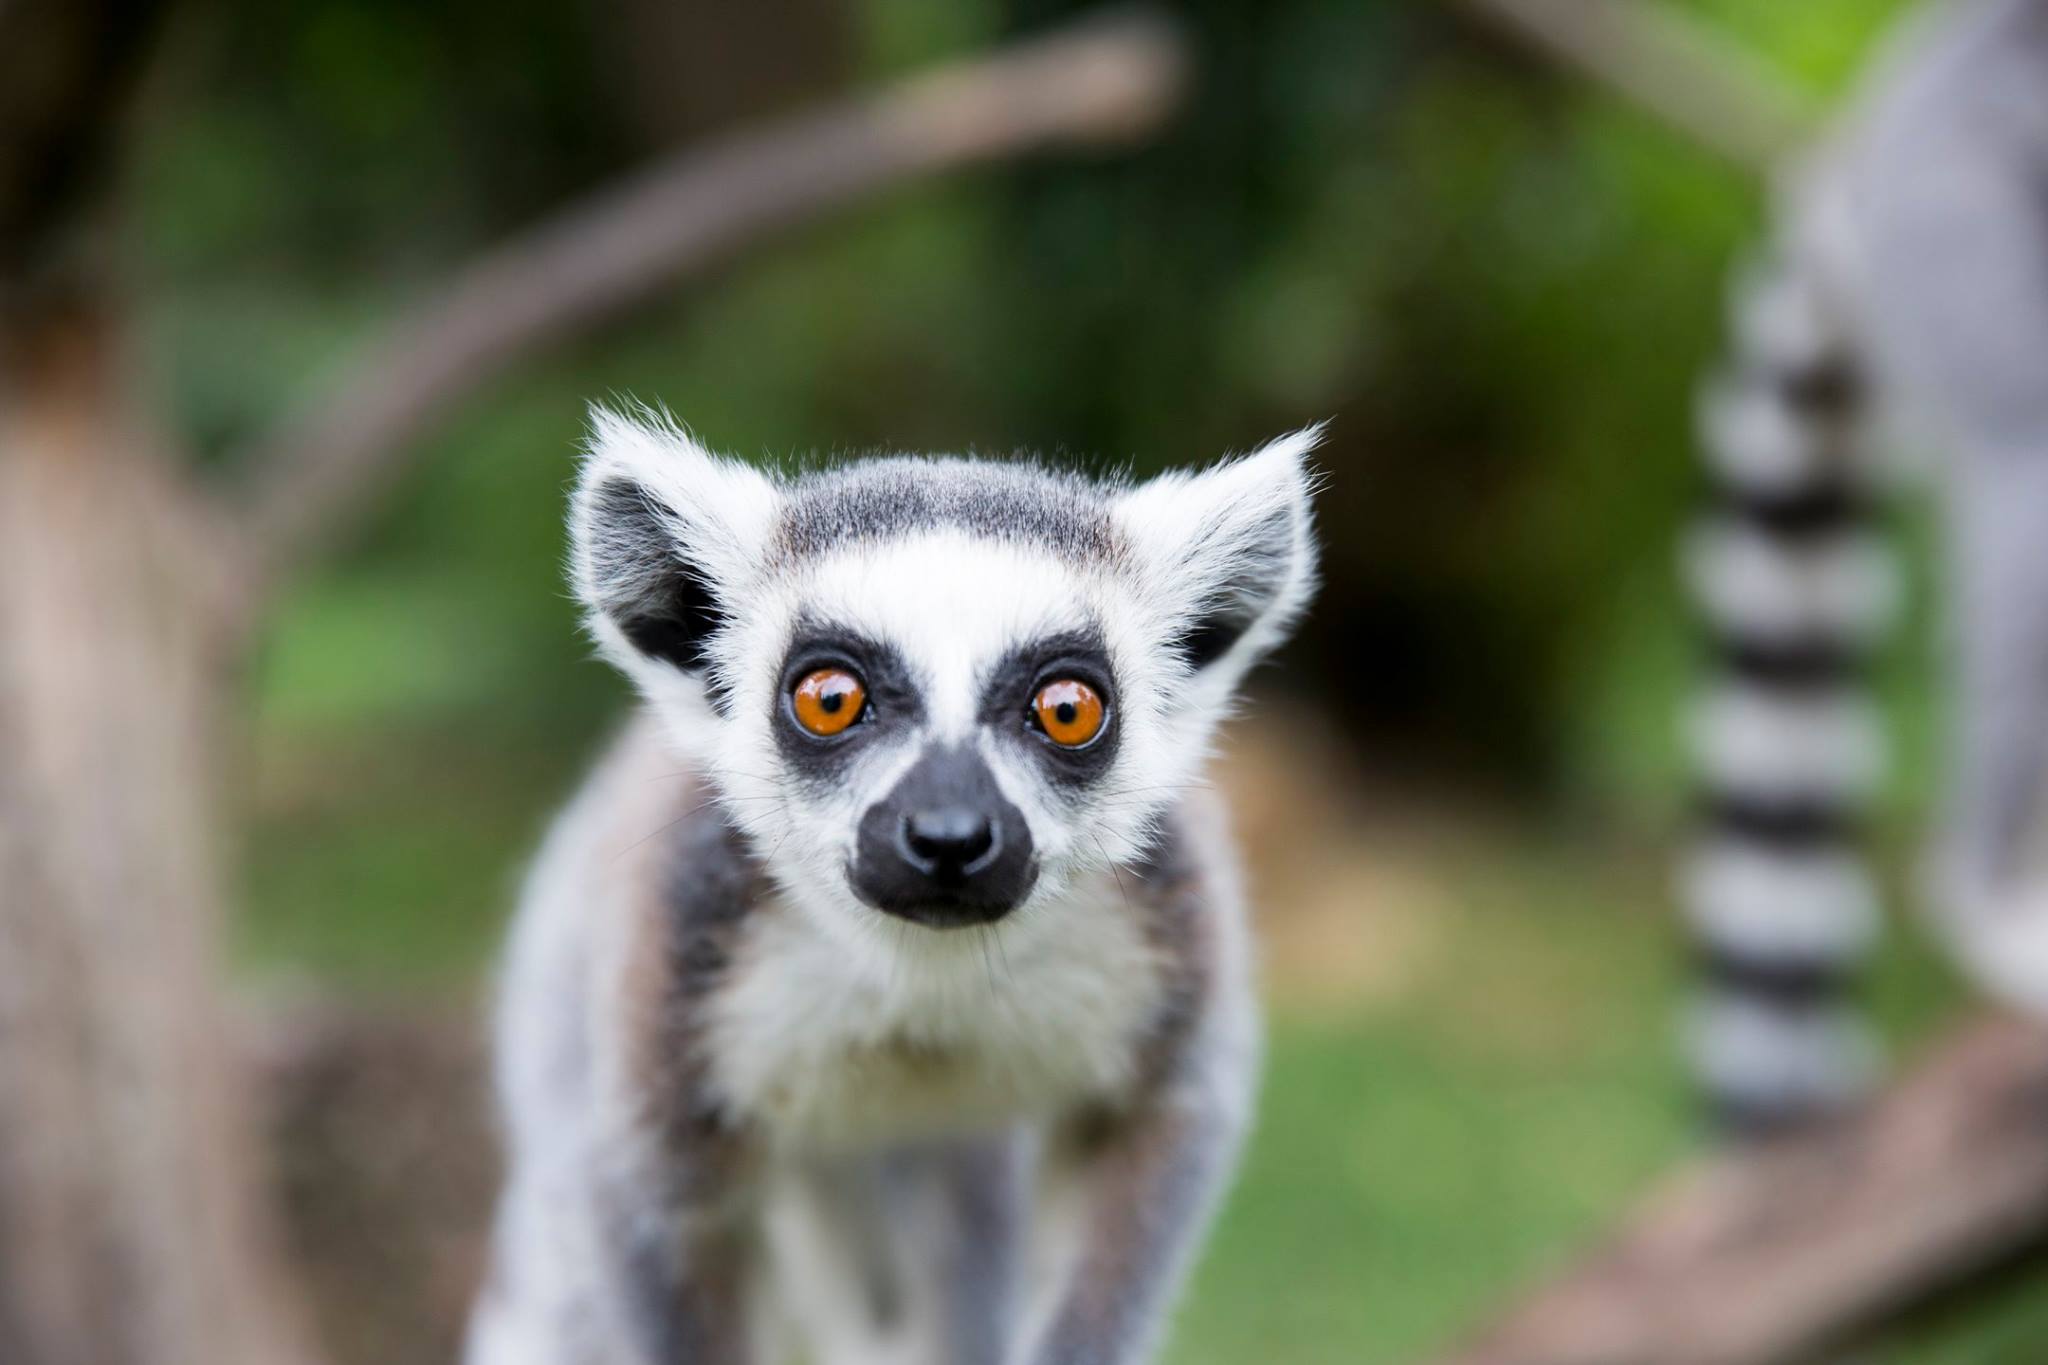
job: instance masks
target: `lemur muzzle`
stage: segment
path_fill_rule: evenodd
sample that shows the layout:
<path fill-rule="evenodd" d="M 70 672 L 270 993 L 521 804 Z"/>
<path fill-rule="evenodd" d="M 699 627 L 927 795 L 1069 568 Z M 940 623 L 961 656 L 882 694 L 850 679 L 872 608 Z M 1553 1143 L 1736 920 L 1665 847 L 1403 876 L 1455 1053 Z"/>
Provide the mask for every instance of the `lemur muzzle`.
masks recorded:
<path fill-rule="evenodd" d="M 1023 814 L 1003 796 L 982 757 L 970 748 L 933 748 L 918 760 L 890 792 L 862 815 L 851 881 L 859 897 L 880 910 L 935 928 L 988 923 L 1003 916 L 1025 898 L 1036 876 L 1032 842 Z"/>

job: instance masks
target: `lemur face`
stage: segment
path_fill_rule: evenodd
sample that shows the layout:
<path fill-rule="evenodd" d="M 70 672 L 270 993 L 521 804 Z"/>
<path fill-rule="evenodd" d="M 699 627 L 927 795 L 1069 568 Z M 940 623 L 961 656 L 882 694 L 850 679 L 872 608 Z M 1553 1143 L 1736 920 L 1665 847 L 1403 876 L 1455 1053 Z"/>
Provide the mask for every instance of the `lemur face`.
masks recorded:
<path fill-rule="evenodd" d="M 1214 728 L 1245 669 L 1278 641 L 1312 588 L 1307 431 L 1197 475 L 1172 474 L 1132 488 L 1018 464 L 949 459 L 881 458 L 783 482 L 705 452 L 671 424 L 599 412 L 574 511 L 577 585 L 602 648 L 636 681 L 786 893 L 831 929 L 858 934 L 893 917 L 933 932 L 1056 911 L 1075 879 L 1142 857 L 1160 817 L 1197 778 Z"/>
<path fill-rule="evenodd" d="M 815 861 L 806 868 L 818 890 L 845 888 L 866 906 L 936 928 L 986 922 L 1015 911 L 1037 892 L 1055 895 L 1073 870 L 1087 862 L 1134 855 L 1152 802 L 1136 801 L 1131 774 L 1149 740 L 1168 728 L 1151 694 L 1181 682 L 1143 647 L 1135 606 L 1115 576 L 1084 560 L 1069 563 L 1052 547 L 1013 544 L 956 527 L 938 526 L 877 542 L 838 547 L 789 565 L 776 589 L 781 609 L 762 623 L 758 654 L 776 666 L 747 685 L 753 714 L 732 716 L 733 755 L 772 752 L 774 777 Z"/>

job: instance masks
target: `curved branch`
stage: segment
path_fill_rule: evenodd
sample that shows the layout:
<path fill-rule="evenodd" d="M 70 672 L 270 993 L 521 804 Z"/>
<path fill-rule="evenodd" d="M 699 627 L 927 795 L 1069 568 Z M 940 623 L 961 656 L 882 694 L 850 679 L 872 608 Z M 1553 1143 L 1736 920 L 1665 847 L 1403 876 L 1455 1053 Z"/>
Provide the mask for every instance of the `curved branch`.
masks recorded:
<path fill-rule="evenodd" d="M 1811 99 L 1717 34 L 1669 6 L 1637 0 L 1463 0 L 1467 8 L 1508 30 L 1699 144 L 1747 170 L 1767 176 L 1811 135 L 1815 123 Z"/>
<path fill-rule="evenodd" d="M 245 457 L 251 483 L 241 510 L 259 583 L 267 584 L 334 541 L 397 473 L 421 432 L 465 396 L 530 356 L 616 314 L 655 291 L 771 234 L 917 179 L 1054 146 L 1107 147 L 1135 142 L 1155 130 L 1178 100 L 1185 59 L 1175 30 L 1150 14 L 1126 12 L 910 80 L 878 96 L 853 100 L 678 154 L 490 251 L 398 321 L 349 370 L 293 411 Z"/>

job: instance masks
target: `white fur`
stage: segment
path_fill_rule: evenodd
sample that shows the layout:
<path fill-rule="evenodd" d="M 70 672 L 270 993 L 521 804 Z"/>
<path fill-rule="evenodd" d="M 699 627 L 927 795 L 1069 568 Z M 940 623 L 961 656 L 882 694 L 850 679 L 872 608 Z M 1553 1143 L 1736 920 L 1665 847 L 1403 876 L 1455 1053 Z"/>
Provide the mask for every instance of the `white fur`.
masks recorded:
<path fill-rule="evenodd" d="M 1685 1022 L 1686 1040 L 1693 1066 L 1713 1094 L 1779 1112 L 1820 1101 L 1842 1102 L 1864 1092 L 1880 1065 L 1880 1052 L 1875 1036 L 1852 1009 L 1840 1007 L 1811 1011 L 1787 1011 L 1739 994 L 1709 989 L 1701 995 Z"/>
<path fill-rule="evenodd" d="M 1825 639 L 1852 645 L 1869 643 L 1892 621 L 1903 592 L 1898 562 L 1873 533 L 1851 531 L 1815 541 L 1791 541 L 1770 535 L 1737 518 L 1724 516 L 1707 520 L 1687 538 L 1684 555 L 1687 577 L 1717 632 L 1747 640 Z"/>
<path fill-rule="evenodd" d="M 1091 894 L 1039 913 L 1037 922 L 941 935 L 911 927 L 877 929 L 875 952 L 847 955 L 795 915 L 763 915 L 747 937 L 732 989 L 719 995 L 712 1024 L 714 1079 L 724 1100 L 783 1141 L 807 1147 L 872 1146 L 894 1139 L 1000 1127 L 1128 1092 L 1143 1024 L 1159 1004 L 1159 965 L 1131 917 L 1116 913 L 1114 886 L 1098 883 Z"/>
<path fill-rule="evenodd" d="M 1874 943 L 1879 929 L 1878 894 L 1872 878 L 1858 857 L 1841 850 L 1779 850 L 1725 838 L 1710 842 L 1687 859 L 1679 878 L 1680 903 L 1702 940 L 1754 962 L 1850 962 L 1860 959 Z"/>
<path fill-rule="evenodd" d="M 1707 694 L 1694 708 L 1688 723 L 1695 761 L 1713 790 L 1766 799 L 1818 801 L 1836 807 L 1853 806 L 1868 796 L 1882 775 L 1885 753 L 1884 736 L 1876 708 L 1859 689 L 1842 688 L 1810 696 L 1746 683 L 1729 683 Z"/>
<path fill-rule="evenodd" d="M 1753 496 L 1771 496 L 1807 486 L 1834 473 L 1840 464 L 1834 449 L 1772 395 L 1756 393 L 1748 387 L 1718 379 L 1708 382 L 1697 404 L 1700 442 L 1711 469 L 1732 488 Z"/>

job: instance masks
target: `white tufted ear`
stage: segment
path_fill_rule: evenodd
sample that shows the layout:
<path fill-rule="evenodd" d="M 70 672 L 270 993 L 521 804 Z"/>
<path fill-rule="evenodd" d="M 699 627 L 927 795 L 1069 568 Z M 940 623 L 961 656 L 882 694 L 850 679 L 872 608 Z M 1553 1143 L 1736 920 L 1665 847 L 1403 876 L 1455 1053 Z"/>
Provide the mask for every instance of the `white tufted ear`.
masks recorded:
<path fill-rule="evenodd" d="M 1311 502 L 1318 481 L 1306 458 L 1322 440 L 1320 423 L 1276 439 L 1249 456 L 1224 461 L 1200 472 L 1171 472 L 1152 479 L 1119 498 L 1115 510 L 1140 575 L 1191 667 L 1203 678 L 1215 678 L 1226 691 L 1255 661 L 1280 643 L 1314 591 L 1316 577 Z"/>
<path fill-rule="evenodd" d="M 646 410 L 636 419 L 593 405 L 585 457 L 571 509 L 572 574 L 578 597 L 589 610 L 591 630 L 612 660 L 644 686 L 656 687 L 680 674 L 709 681 L 710 644 L 729 615 L 728 606 L 762 566 L 782 498 L 774 482 L 750 466 L 709 453 L 672 419 Z"/>

